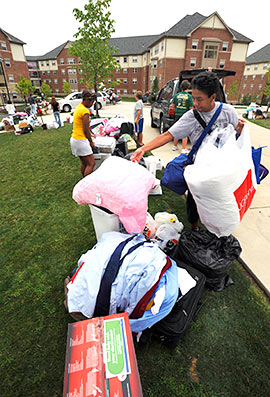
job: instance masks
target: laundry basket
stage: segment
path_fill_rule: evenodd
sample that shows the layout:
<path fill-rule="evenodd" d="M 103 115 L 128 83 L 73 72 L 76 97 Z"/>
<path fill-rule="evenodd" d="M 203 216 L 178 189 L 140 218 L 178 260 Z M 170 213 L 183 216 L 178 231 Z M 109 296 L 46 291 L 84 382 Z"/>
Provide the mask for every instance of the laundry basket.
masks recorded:
<path fill-rule="evenodd" d="M 124 233 L 127 233 L 118 216 L 107 209 L 102 207 L 98 207 L 94 205 L 91 204 L 89 205 L 93 222 L 95 230 L 97 240 L 99 240 L 102 234 L 106 232 L 112 231 L 116 231 Z"/>

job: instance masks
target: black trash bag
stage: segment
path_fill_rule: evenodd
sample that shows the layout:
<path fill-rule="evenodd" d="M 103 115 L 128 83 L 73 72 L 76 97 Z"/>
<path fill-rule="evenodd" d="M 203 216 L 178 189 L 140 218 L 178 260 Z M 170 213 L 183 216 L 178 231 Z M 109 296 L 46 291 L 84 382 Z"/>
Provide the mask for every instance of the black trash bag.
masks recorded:
<path fill-rule="evenodd" d="M 220 238 L 206 230 L 202 230 L 200 231 L 188 231 L 183 233 L 173 254 L 172 257 L 183 261 L 198 270 L 206 276 L 206 287 L 215 291 L 221 291 L 234 283 L 228 274 L 231 263 L 238 258 L 242 250 L 239 242 L 233 235 L 225 236 Z"/>
<path fill-rule="evenodd" d="M 139 164 L 145 167 L 146 169 L 147 167 L 143 157 L 140 159 L 140 160 Z M 130 160 L 131 156 L 132 156 L 133 152 L 131 152 L 127 154 L 124 158 L 128 160 Z"/>

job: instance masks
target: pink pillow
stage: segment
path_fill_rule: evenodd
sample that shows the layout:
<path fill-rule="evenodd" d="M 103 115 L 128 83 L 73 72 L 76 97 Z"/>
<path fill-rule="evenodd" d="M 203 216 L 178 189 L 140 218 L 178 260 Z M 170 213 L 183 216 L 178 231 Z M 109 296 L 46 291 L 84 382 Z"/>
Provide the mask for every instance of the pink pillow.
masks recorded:
<path fill-rule="evenodd" d="M 118 215 L 128 233 L 138 233 L 142 232 L 145 226 L 148 206 L 148 194 L 155 184 L 155 177 L 145 168 L 138 164 L 116 156 L 111 156 L 103 162 L 99 168 L 91 174 L 87 176 L 77 183 L 73 190 L 73 199 L 79 204 L 92 204 L 106 208 Z"/>

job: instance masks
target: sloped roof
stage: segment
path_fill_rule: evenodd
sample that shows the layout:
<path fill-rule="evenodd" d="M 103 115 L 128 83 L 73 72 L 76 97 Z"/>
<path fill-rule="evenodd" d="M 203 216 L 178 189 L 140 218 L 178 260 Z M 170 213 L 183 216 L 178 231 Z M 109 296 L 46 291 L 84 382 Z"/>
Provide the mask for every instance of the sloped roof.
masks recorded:
<path fill-rule="evenodd" d="M 270 43 L 260 49 L 246 58 L 246 64 L 260 63 L 265 62 L 270 62 Z"/>
<path fill-rule="evenodd" d="M 27 44 L 14 36 L 10 34 L 4 30 L 0 28 L 1 31 L 8 37 L 9 41 L 14 43 L 23 45 L 25 44 Z"/>
<path fill-rule="evenodd" d="M 128 37 L 112 38 L 109 40 L 109 44 L 113 46 L 119 50 L 119 51 L 114 54 L 117 55 L 126 55 L 141 54 L 148 50 L 150 44 L 157 39 L 161 35 L 149 35 L 147 36 L 138 36 Z"/>
<path fill-rule="evenodd" d="M 113 55 L 129 55 L 142 54 L 150 49 L 149 48 L 165 36 L 185 37 L 201 25 L 206 20 L 213 15 L 219 13 L 215 12 L 207 17 L 197 12 L 192 15 L 187 15 L 178 22 L 167 31 L 156 35 L 136 36 L 126 37 L 110 38 L 109 44 L 120 50 Z M 68 41 L 42 56 L 31 57 L 25 57 L 29 60 L 44 60 L 57 58 L 57 57 Z M 253 41 L 230 27 L 227 28 L 230 30 L 237 40 L 249 43 Z"/>

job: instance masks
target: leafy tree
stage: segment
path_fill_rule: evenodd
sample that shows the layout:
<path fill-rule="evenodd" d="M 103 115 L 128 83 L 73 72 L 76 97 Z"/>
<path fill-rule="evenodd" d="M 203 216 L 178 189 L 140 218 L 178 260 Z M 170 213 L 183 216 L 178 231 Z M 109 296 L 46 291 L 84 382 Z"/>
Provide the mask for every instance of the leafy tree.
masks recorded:
<path fill-rule="evenodd" d="M 228 98 L 232 99 L 237 96 L 238 92 L 238 81 L 236 80 L 234 80 L 231 85 L 228 91 Z"/>
<path fill-rule="evenodd" d="M 72 91 L 71 87 L 68 81 L 65 81 L 62 88 L 65 95 L 65 96 L 69 95 Z"/>
<path fill-rule="evenodd" d="M 42 91 L 46 100 L 48 100 L 49 96 L 50 98 L 52 94 L 50 86 L 44 82 L 43 82 L 41 87 L 41 91 Z"/>
<path fill-rule="evenodd" d="M 268 70 L 266 74 L 267 79 L 264 90 L 263 95 L 267 97 L 270 97 L 270 64 L 268 67 Z"/>
<path fill-rule="evenodd" d="M 19 95 L 22 99 L 23 97 L 27 106 L 27 101 L 26 97 L 27 97 L 32 93 L 34 88 L 32 85 L 31 81 L 26 79 L 25 77 L 21 76 L 19 82 L 15 84 L 15 90 Z"/>
<path fill-rule="evenodd" d="M 78 32 L 74 36 L 76 39 L 70 48 L 69 53 L 80 58 L 80 69 L 82 69 L 82 77 L 81 82 L 85 84 L 86 88 L 93 88 L 97 94 L 99 84 L 104 83 L 113 78 L 113 72 L 120 68 L 113 54 L 117 52 L 115 48 L 109 45 L 109 40 L 111 36 L 115 31 L 114 26 L 114 20 L 111 19 L 111 13 L 107 10 L 111 4 L 111 0 L 88 0 L 88 3 L 84 5 L 84 10 L 80 10 L 76 8 L 73 11 L 75 18 L 82 25 L 78 28 Z"/>
<path fill-rule="evenodd" d="M 149 96 L 149 101 L 151 102 L 155 100 L 157 95 L 159 91 L 159 84 L 158 79 L 156 76 L 155 78 L 152 85 L 151 90 L 151 92 Z"/>

